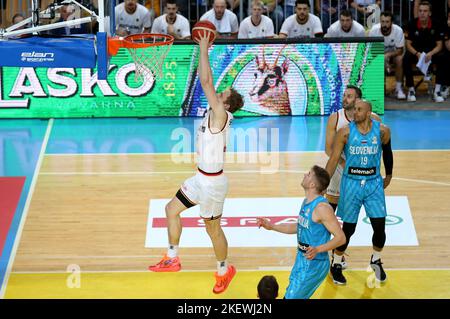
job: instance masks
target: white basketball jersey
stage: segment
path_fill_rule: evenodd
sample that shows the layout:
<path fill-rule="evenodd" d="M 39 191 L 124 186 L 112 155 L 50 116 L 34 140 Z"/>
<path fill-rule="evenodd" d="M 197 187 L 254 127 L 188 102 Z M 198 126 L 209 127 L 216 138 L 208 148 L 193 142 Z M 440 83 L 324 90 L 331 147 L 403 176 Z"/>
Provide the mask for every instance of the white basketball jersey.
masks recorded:
<path fill-rule="evenodd" d="M 197 131 L 197 144 L 198 168 L 207 173 L 216 173 L 223 170 L 225 159 L 225 154 L 229 130 L 233 116 L 230 112 L 227 111 L 227 119 L 221 131 L 213 134 L 210 129 L 210 117 L 211 111 L 208 110 Z"/>
<path fill-rule="evenodd" d="M 338 110 L 337 115 L 336 131 L 337 131 L 341 128 L 349 124 L 350 122 L 350 121 L 347 117 L 343 108 L 342 108 Z"/>
<path fill-rule="evenodd" d="M 177 13 L 176 19 L 173 25 L 174 32 L 178 37 L 183 38 L 190 36 L 190 28 L 189 21 L 183 16 Z M 167 14 L 164 14 L 155 19 L 152 27 L 151 32 L 156 33 L 168 34 L 168 29 Z"/>
<path fill-rule="evenodd" d="M 337 113 L 336 132 L 341 128 L 347 125 L 351 122 L 347 117 L 343 108 L 340 108 Z M 341 154 L 341 156 L 344 160 L 345 159 L 345 155 L 343 151 Z"/>
<path fill-rule="evenodd" d="M 390 34 L 386 36 L 383 35 L 381 31 L 381 24 L 375 24 L 372 28 L 369 33 L 369 36 L 380 36 L 384 37 L 384 42 L 385 52 L 389 52 L 394 51 L 397 49 L 402 48 L 405 46 L 405 41 L 404 34 L 402 28 L 395 24 L 392 24 L 392 28 Z"/>
<path fill-rule="evenodd" d="M 274 28 L 273 21 L 268 17 L 263 15 L 261 18 L 260 24 L 256 26 L 253 23 L 250 16 L 244 19 L 241 23 L 239 28 L 238 39 L 246 39 L 261 38 L 270 37 L 274 36 Z"/>
<path fill-rule="evenodd" d="M 147 8 L 142 5 L 138 4 L 136 11 L 132 14 L 128 14 L 125 9 L 123 2 L 115 7 L 115 20 L 116 28 L 122 28 L 127 30 L 130 34 L 134 34 L 141 33 L 144 28 L 150 28 L 152 23 L 150 13 Z"/>
<path fill-rule="evenodd" d="M 294 14 L 284 20 L 281 28 L 280 33 L 286 34 L 288 38 L 314 38 L 316 34 L 324 32 L 323 31 L 320 19 L 316 16 L 310 13 L 308 20 L 305 24 L 299 24 L 296 18 L 296 14 Z"/>

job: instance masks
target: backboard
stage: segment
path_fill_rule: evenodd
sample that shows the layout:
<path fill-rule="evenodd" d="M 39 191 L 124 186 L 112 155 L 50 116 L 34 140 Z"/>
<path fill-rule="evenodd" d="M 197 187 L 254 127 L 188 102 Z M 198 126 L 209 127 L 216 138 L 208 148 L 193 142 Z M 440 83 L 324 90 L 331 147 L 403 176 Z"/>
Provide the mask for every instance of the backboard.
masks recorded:
<path fill-rule="evenodd" d="M 110 5 L 105 9 L 105 0 L 98 0 L 98 9 L 89 5 L 90 1 L 80 0 L 56 0 L 46 8 L 38 8 L 38 0 L 33 0 L 30 17 L 4 30 L 0 30 L 0 52 L 2 56 L 0 66 L 21 67 L 68 68 L 97 68 L 97 75 L 99 80 L 107 79 L 109 58 L 107 52 L 107 34 L 114 34 L 110 30 L 106 31 L 105 26 L 112 28 L 115 24 L 110 22 L 114 15 L 108 12 L 114 12 L 115 1 L 108 1 Z M 65 29 L 71 30 L 87 24 L 93 24 L 97 21 L 98 31 L 94 34 L 78 34 L 62 35 L 68 32 L 59 32 Z M 62 12 L 69 14 L 63 20 Z"/>

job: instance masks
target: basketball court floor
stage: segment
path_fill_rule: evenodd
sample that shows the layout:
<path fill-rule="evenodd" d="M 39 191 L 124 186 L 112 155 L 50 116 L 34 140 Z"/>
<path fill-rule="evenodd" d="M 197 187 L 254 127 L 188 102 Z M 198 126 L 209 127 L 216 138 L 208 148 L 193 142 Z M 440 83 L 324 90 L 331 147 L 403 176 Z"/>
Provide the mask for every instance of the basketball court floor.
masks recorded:
<path fill-rule="evenodd" d="M 300 183 L 304 173 L 314 164 L 325 165 L 326 159 L 324 152 L 326 117 L 259 117 L 236 119 L 233 123 L 232 144 L 228 149 L 226 169 L 230 187 L 224 210 L 224 229 L 229 242 L 229 260 L 239 271 L 226 292 L 220 296 L 212 293 L 216 263 L 212 247 L 194 208 L 184 213 L 180 253 L 183 270 L 178 273 L 153 273 L 146 270 L 148 266 L 158 261 L 166 249 L 167 237 L 164 225 L 164 205 L 176 192 L 184 180 L 195 173 L 195 129 L 201 120 L 196 118 L 0 120 L 0 197 L 3 211 L 0 223 L 0 268 L 1 298 L 256 298 L 256 285 L 263 275 L 275 275 L 280 285 L 280 298 L 284 295 L 296 251 L 296 236 L 271 233 L 255 226 L 255 216 L 268 216 L 280 222 L 292 222 L 298 213 L 303 195 Z M 348 250 L 347 285 L 337 287 L 328 277 L 312 298 L 450 298 L 450 172 L 450 111 L 386 111 L 382 121 L 391 127 L 394 153 L 394 177 L 387 191 L 387 244 L 382 257 L 388 277 L 387 283 L 379 285 L 367 268 L 371 252 L 371 229 L 361 214 L 357 231 Z"/>

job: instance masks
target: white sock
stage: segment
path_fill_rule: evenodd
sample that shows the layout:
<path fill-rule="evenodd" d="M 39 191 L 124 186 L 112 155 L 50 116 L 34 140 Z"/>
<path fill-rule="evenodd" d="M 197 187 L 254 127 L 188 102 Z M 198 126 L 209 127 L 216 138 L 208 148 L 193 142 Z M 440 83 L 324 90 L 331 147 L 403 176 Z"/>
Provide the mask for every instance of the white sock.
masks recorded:
<path fill-rule="evenodd" d="M 333 256 L 333 264 L 342 264 L 342 261 L 343 255 L 338 255 L 334 253 Z"/>
<path fill-rule="evenodd" d="M 217 271 L 219 276 L 221 276 L 225 275 L 228 269 L 228 264 L 226 260 L 224 261 L 218 261 L 217 264 Z"/>
<path fill-rule="evenodd" d="M 402 82 L 396 82 L 396 90 L 398 91 L 402 91 Z"/>
<path fill-rule="evenodd" d="M 375 251 L 374 249 L 372 256 L 372 260 L 373 262 L 380 259 L 381 257 L 381 252 Z"/>
<path fill-rule="evenodd" d="M 167 255 L 169 258 L 173 258 L 177 257 L 178 251 L 178 245 L 169 245 L 169 247 L 167 251 Z"/>
<path fill-rule="evenodd" d="M 434 93 L 437 93 L 441 91 L 441 84 L 437 84 L 435 85 L 435 89 Z"/>

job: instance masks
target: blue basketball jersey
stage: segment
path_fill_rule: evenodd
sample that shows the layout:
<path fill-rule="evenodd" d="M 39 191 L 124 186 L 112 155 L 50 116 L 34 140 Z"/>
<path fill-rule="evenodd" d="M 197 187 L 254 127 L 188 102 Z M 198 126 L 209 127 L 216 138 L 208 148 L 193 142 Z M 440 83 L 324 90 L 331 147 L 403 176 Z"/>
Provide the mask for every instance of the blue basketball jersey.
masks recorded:
<path fill-rule="evenodd" d="M 343 174 L 353 179 L 372 179 L 380 176 L 380 165 L 382 150 L 382 145 L 380 130 L 380 122 L 372 120 L 372 128 L 368 133 L 364 135 L 360 133 L 355 122 L 348 123 L 350 131 L 347 143 L 344 148 L 344 152 L 346 160 L 346 165 Z"/>
<path fill-rule="evenodd" d="M 328 203 L 328 202 L 323 196 L 319 196 L 309 203 L 306 203 L 306 199 L 303 201 L 298 220 L 297 236 L 298 242 L 298 248 L 301 253 L 305 253 L 308 246 L 316 247 L 320 245 L 324 244 L 330 240 L 330 233 L 323 224 L 317 223 L 312 220 L 312 215 L 315 209 L 318 204 L 323 202 Z M 315 259 L 328 259 L 328 252 L 324 252 L 316 255 Z"/>

